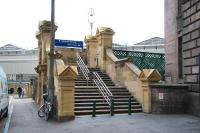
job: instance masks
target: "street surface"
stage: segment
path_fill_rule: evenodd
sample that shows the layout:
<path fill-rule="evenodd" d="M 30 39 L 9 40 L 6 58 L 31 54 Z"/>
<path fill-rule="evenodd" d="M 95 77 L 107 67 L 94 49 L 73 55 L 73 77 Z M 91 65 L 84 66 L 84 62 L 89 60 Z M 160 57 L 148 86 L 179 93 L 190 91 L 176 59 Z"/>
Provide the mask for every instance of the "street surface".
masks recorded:
<path fill-rule="evenodd" d="M 3 130 L 7 120 L 7 118 L 2 118 L 0 121 L 0 133 L 3 133 Z"/>
<path fill-rule="evenodd" d="M 8 133 L 200 133 L 200 118 L 188 115 L 180 114 L 182 115 L 168 115 L 137 113 L 130 116 L 126 114 L 120 115 L 116 115 L 112 117 L 109 115 L 97 115 L 97 117 L 87 116 L 79 116 L 72 120 L 64 121 L 60 122 L 56 121 L 51 121 L 53 120 L 47 122 L 41 119 L 37 115 L 37 107 L 33 100 L 29 98 L 22 99 L 13 99 L 13 112 L 11 116 L 10 125 L 9 123 Z M 3 121 L 3 122 L 8 119 L 4 119 Z"/>

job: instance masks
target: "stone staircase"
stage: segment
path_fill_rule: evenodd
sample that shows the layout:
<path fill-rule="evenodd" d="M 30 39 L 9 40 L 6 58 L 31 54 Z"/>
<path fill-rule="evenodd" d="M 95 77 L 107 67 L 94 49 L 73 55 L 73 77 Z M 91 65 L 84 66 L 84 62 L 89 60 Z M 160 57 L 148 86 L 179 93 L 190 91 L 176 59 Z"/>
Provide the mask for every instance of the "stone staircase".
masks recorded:
<path fill-rule="evenodd" d="M 107 103 L 104 99 L 102 95 L 99 91 L 96 85 L 93 83 L 91 75 L 89 81 L 85 81 L 87 80 L 83 79 L 83 75 L 82 75 L 79 70 L 79 75 L 75 83 L 75 115 L 92 115 L 93 103 L 94 99 L 96 102 L 96 114 L 108 114 L 111 112 Z M 130 92 L 125 88 L 127 87 L 115 86 L 115 85 L 106 73 L 101 72 L 101 70 L 97 68 L 89 68 L 90 72 L 97 72 L 103 80 L 113 94 L 114 102 L 115 106 L 114 107 L 114 112 L 117 113 L 128 113 L 128 100 L 131 95 Z M 132 96 L 131 98 L 132 108 L 132 112 L 141 112 L 142 110 L 141 106 Z"/>

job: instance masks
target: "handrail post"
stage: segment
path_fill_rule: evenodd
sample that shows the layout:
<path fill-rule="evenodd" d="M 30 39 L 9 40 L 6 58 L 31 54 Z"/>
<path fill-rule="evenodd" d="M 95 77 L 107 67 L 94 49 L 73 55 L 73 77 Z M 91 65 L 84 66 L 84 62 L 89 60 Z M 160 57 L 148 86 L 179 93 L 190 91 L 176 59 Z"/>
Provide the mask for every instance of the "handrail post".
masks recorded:
<path fill-rule="evenodd" d="M 131 104 L 131 97 L 129 97 L 128 104 L 128 113 L 130 116 L 132 112 L 131 107 L 132 109 Z"/>
<path fill-rule="evenodd" d="M 111 116 L 115 115 L 114 114 L 114 100 L 112 96 L 111 99 L 110 112 Z"/>
<path fill-rule="evenodd" d="M 92 117 L 95 117 L 96 115 L 96 101 L 94 99 L 93 104 L 93 108 Z"/>

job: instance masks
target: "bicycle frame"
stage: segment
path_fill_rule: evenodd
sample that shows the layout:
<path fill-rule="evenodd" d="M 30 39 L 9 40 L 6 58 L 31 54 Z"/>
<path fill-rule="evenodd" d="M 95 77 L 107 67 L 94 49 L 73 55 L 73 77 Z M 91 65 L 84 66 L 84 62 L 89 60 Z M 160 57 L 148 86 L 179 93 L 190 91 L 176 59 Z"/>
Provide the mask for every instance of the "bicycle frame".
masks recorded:
<path fill-rule="evenodd" d="M 43 95 L 44 103 L 42 104 L 38 110 L 38 116 L 41 118 L 43 118 L 47 121 L 49 119 L 49 115 L 51 110 L 51 104 L 48 99 L 48 95 L 46 93 L 44 94 Z"/>

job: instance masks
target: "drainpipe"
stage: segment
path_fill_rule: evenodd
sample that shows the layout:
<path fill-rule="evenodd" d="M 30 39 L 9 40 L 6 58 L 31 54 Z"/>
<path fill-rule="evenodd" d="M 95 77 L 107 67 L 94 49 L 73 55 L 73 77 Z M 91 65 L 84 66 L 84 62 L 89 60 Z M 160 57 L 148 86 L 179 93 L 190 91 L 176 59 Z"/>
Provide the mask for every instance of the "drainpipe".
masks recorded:
<path fill-rule="evenodd" d="M 200 54 L 199 52 L 198 59 L 198 63 L 199 69 L 198 73 L 199 77 L 198 75 L 199 88 L 199 92 L 200 92 Z M 200 94 L 200 93 L 199 93 L 199 94 Z"/>

